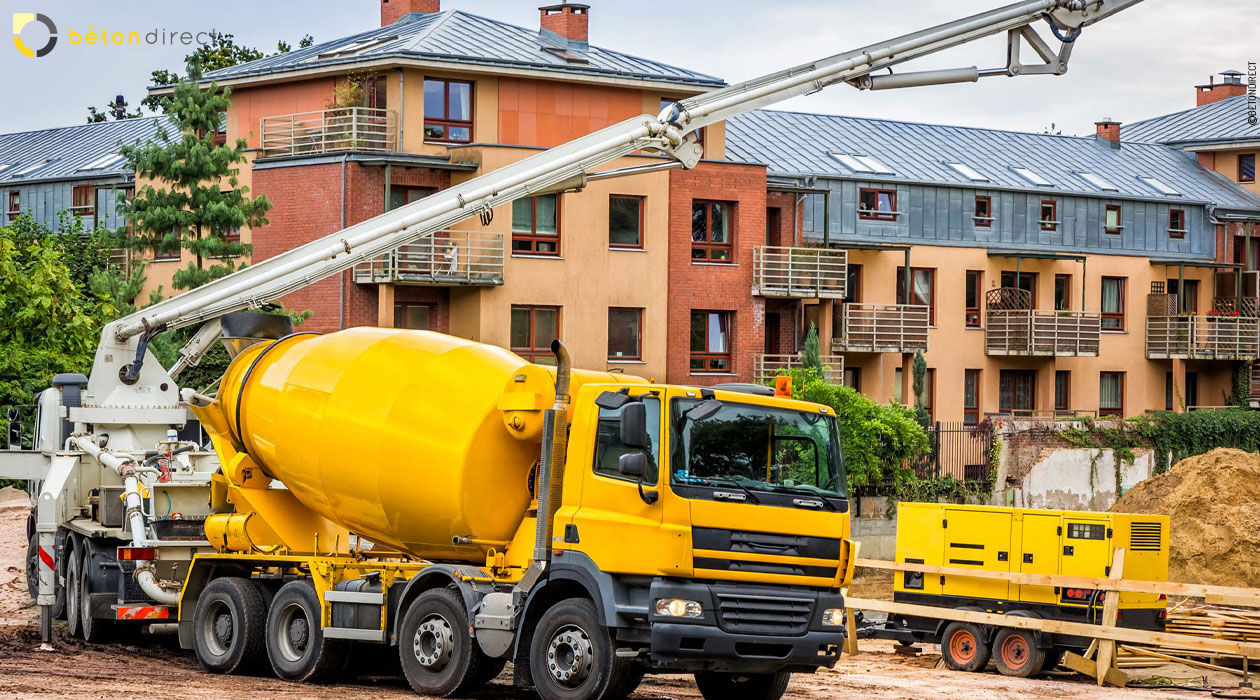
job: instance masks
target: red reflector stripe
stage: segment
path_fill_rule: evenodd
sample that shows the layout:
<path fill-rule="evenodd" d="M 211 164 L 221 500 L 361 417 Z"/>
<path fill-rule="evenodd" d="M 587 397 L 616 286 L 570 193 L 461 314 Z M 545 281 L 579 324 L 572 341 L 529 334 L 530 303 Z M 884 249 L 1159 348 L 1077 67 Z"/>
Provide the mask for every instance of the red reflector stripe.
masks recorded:
<path fill-rule="evenodd" d="M 49 568 L 54 568 L 55 566 L 54 558 L 48 549 L 44 547 L 39 547 L 38 550 L 40 559 L 43 565 Z"/>
<path fill-rule="evenodd" d="M 156 548 L 148 547 L 117 547 L 117 558 L 121 561 L 144 561 L 156 559 Z"/>
<path fill-rule="evenodd" d="M 170 608 L 167 606 L 116 606 L 116 619 L 123 620 L 169 619 L 170 619 Z"/>

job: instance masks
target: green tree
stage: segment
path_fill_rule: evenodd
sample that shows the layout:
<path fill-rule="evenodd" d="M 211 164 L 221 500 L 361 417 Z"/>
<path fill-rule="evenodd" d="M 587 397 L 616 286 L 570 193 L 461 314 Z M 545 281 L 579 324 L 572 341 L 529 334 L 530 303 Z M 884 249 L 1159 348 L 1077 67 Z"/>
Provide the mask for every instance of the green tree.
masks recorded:
<path fill-rule="evenodd" d="M 238 45 L 234 39 L 234 34 L 212 33 L 210 42 L 201 46 L 185 59 L 186 63 L 191 60 L 197 61 L 204 71 L 213 71 L 266 57 L 265 53 L 255 48 Z M 151 73 L 151 85 L 174 85 L 186 79 L 177 72 L 158 68 Z M 164 111 L 167 98 L 163 96 L 150 95 L 141 102 L 142 106 L 154 112 Z M 277 43 L 276 55 L 290 52 L 291 47 L 288 42 L 282 40 Z M 298 44 L 299 48 L 306 48 L 315 44 L 310 34 L 303 36 Z"/>
<path fill-rule="evenodd" d="M 817 369 L 820 373 L 824 370 L 819 350 L 819 338 L 817 329 L 815 324 L 811 323 L 804 341 L 801 357 L 803 367 Z"/>
<path fill-rule="evenodd" d="M 249 190 L 238 181 L 239 165 L 245 162 L 246 140 L 238 138 L 234 144 L 217 144 L 214 136 L 228 108 L 230 89 L 213 84 L 201 86 L 203 69 L 196 59 L 189 59 L 188 80 L 177 83 L 166 107 L 180 132 L 171 135 L 159 128 L 153 140 L 121 148 L 141 185 L 133 198 L 120 207 L 131 226 L 131 245 L 138 250 L 185 248 L 195 257 L 187 266 L 174 274 L 172 284 L 178 290 L 191 289 L 237 270 L 235 259 L 250 252 L 253 247 L 228 238 L 231 233 L 243 227 L 255 227 L 268 223 L 265 214 L 273 206 L 265 196 L 250 199 Z"/>
<path fill-rule="evenodd" d="M 128 103 L 124 98 L 119 105 L 112 101 L 107 103 L 104 109 L 99 110 L 94 106 L 88 106 L 88 112 L 87 123 L 96 123 L 103 122 L 113 119 L 115 120 L 137 118 L 143 116 L 143 111 L 140 107 L 133 111 L 128 110 Z M 122 112 L 121 117 L 116 113 L 120 108 Z"/>
<path fill-rule="evenodd" d="M 929 422 L 929 416 L 923 405 L 926 394 L 926 387 L 927 365 L 921 350 L 916 352 L 912 362 L 912 389 L 914 393 L 914 410 L 916 418 L 920 424 L 926 426 Z"/>

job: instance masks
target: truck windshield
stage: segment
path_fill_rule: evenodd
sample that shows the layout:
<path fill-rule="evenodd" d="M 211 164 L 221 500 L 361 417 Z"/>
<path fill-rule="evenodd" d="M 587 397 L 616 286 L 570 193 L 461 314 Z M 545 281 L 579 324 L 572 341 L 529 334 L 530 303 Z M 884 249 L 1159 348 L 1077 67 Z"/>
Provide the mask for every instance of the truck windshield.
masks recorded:
<path fill-rule="evenodd" d="M 846 491 L 840 443 L 834 417 L 818 413 L 727 402 L 712 416 L 699 421 L 691 420 L 684 414 L 698 402 L 691 399 L 675 399 L 671 405 L 671 474 L 673 483 L 684 485 L 736 485 L 753 490 L 794 492 L 844 498 Z"/>

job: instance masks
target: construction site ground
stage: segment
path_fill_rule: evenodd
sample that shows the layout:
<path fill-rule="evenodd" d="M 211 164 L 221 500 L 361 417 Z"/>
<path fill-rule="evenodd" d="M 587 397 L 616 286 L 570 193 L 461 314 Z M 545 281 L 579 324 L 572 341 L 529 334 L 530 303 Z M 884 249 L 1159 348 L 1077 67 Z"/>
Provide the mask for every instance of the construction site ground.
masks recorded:
<path fill-rule="evenodd" d="M 181 651 L 173 635 L 133 635 L 115 644 L 88 644 L 68 636 L 64 623 L 56 624 L 54 652 L 38 651 L 37 609 L 28 598 L 25 577 L 25 519 L 29 506 L 10 489 L 0 494 L 0 698 L 92 699 L 134 697 L 189 698 L 243 698 L 344 700 L 416 697 L 400 677 L 352 677 L 333 687 L 287 683 L 273 678 L 210 675 L 201 669 L 191 652 Z M 895 654 L 891 642 L 865 641 L 860 655 L 843 657 L 835 669 L 794 677 L 786 697 L 803 699 L 862 698 L 907 700 L 997 698 L 1027 698 L 1141 700 L 1202 697 L 1202 693 L 1134 688 L 1099 688 L 1084 678 L 1062 673 L 1031 680 L 1004 677 L 994 672 L 968 674 L 935 668 L 940 655 L 930 646 L 917 658 Z M 639 699 L 700 698 L 690 676 L 650 676 L 632 697 Z M 1201 679 L 1204 673 L 1178 664 L 1134 671 L 1133 678 Z M 476 698 L 532 698 L 536 696 L 510 686 L 510 669 Z M 855 590 L 870 598 L 888 590 L 890 581 L 873 578 L 856 582 Z M 1237 686 L 1237 679 L 1224 674 L 1209 674 L 1210 684 L 1226 687 Z"/>

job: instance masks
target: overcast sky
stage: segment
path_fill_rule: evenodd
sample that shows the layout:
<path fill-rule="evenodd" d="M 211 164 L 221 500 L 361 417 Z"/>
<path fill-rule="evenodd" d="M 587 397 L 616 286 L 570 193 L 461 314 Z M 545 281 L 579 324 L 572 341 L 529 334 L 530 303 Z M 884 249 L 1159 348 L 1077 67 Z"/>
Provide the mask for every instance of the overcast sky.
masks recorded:
<path fill-rule="evenodd" d="M 1062 77 L 989 78 L 980 83 L 871 93 L 840 86 L 780 105 L 793 110 L 1036 131 L 1055 125 L 1066 134 L 1093 134 L 1093 122 L 1105 117 L 1129 122 L 1194 106 L 1192 86 L 1225 69 L 1247 70 L 1247 61 L 1260 61 L 1260 0 L 1150 0 L 1086 30 L 1074 52 L 1069 73 Z M 321 42 L 378 26 L 379 10 L 376 0 L 250 0 L 217 0 L 210 4 L 176 1 L 4 0 L 6 22 L 10 12 L 41 12 L 53 19 L 62 35 L 56 48 L 44 58 L 26 58 L 11 45 L 0 49 L 0 75 L 5 76 L 5 98 L 0 109 L 0 133 L 81 123 L 88 104 L 102 105 L 121 91 L 134 106 L 143 97 L 151 69 L 182 67 L 183 46 L 106 47 L 68 44 L 67 31 L 215 30 L 236 35 L 238 42 L 272 51 L 279 38 L 294 43 L 308 32 Z M 995 7 L 1001 0 L 689 0 L 670 3 L 587 0 L 591 5 L 592 43 L 708 73 L 734 82 Z M 996 67 L 1004 64 L 1005 38 L 994 38 L 906 65 L 902 70 L 965 66 Z M 460 9 L 535 29 L 538 21 L 537 3 L 526 0 L 443 0 L 443 9 Z M 42 27 L 29 27 L 22 36 L 38 46 Z"/>

